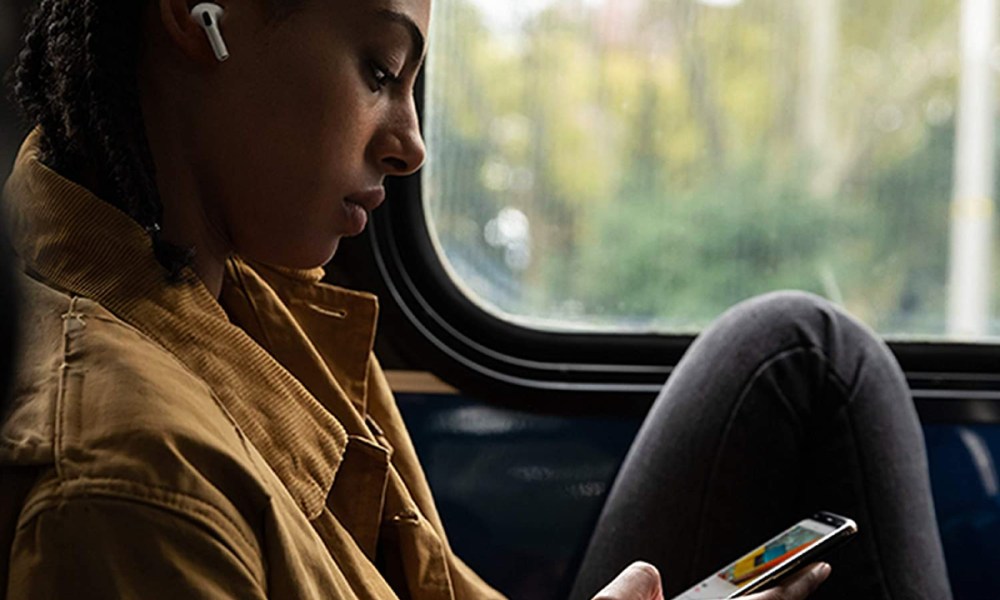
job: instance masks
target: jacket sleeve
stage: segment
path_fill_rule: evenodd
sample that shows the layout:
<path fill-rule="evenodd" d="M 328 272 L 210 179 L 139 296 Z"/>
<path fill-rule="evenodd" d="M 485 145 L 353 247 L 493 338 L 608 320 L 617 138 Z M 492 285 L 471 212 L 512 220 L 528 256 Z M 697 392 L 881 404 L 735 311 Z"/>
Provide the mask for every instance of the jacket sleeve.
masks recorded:
<path fill-rule="evenodd" d="M 184 512 L 131 499 L 85 495 L 51 503 L 39 510 L 18 528 L 11 551 L 7 598 L 77 598 L 81 599 L 102 598 L 237 598 L 266 598 L 265 577 L 261 564 L 238 550 L 240 543 L 232 539 L 225 527 L 212 528 L 210 519 L 192 518 Z"/>

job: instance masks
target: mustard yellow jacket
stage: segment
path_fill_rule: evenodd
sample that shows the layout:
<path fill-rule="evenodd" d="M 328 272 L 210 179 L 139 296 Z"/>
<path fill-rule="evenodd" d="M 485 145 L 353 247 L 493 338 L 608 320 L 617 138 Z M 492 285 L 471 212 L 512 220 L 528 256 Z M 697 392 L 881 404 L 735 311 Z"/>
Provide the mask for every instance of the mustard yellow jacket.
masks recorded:
<path fill-rule="evenodd" d="M 23 335 L 13 404 L 0 420 L 0 590 L 9 598 L 411 598 L 416 600 L 500 597 L 452 553 L 408 434 L 372 349 L 377 309 L 375 297 L 319 283 L 323 270 L 294 271 L 230 260 L 219 300 L 199 283 L 167 285 L 143 230 L 125 215 L 39 162 L 36 133 L 24 145 L 6 189 L 4 203 L 16 250 L 25 265 Z"/>

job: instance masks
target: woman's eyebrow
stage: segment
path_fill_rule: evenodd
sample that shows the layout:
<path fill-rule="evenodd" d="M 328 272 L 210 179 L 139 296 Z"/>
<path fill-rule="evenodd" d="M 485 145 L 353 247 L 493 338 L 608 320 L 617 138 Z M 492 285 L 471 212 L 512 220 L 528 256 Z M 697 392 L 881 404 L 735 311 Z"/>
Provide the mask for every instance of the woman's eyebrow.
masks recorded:
<path fill-rule="evenodd" d="M 389 9 L 380 9 L 376 11 L 380 17 L 391 22 L 403 25 L 407 30 L 411 38 L 413 56 L 415 60 L 419 60 L 423 55 L 426 42 L 425 37 L 417 25 L 410 17 L 403 13 Z"/>

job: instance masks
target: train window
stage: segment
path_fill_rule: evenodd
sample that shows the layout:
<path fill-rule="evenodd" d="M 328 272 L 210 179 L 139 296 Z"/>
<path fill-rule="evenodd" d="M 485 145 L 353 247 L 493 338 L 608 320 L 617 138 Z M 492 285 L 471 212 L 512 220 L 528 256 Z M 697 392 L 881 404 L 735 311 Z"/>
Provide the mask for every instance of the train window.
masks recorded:
<path fill-rule="evenodd" d="M 796 288 L 813 291 L 842 304 L 891 339 L 980 340 L 1000 333 L 991 274 L 996 132 L 994 78 L 1000 59 L 993 2 L 925 0 L 805 0 L 801 2 L 726 0 L 436 0 L 425 85 L 424 127 L 430 155 L 421 179 L 424 206 L 435 247 L 458 287 L 493 315 L 543 329 L 692 334 L 739 300 L 773 289 Z"/>

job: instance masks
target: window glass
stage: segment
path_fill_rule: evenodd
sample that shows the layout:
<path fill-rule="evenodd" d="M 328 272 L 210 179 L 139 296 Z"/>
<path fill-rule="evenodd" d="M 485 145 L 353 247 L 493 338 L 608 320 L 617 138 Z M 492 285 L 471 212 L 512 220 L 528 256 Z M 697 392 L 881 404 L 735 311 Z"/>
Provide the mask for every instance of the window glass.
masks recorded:
<path fill-rule="evenodd" d="M 844 306 L 884 334 L 896 338 L 978 339 L 999 333 L 993 277 L 997 70 L 1000 64 L 995 0 L 435 0 L 424 119 L 429 155 L 422 185 L 431 229 L 445 265 L 471 297 L 499 315 L 544 328 L 695 332 L 739 300 L 774 289 L 797 288 L 820 294 Z"/>

